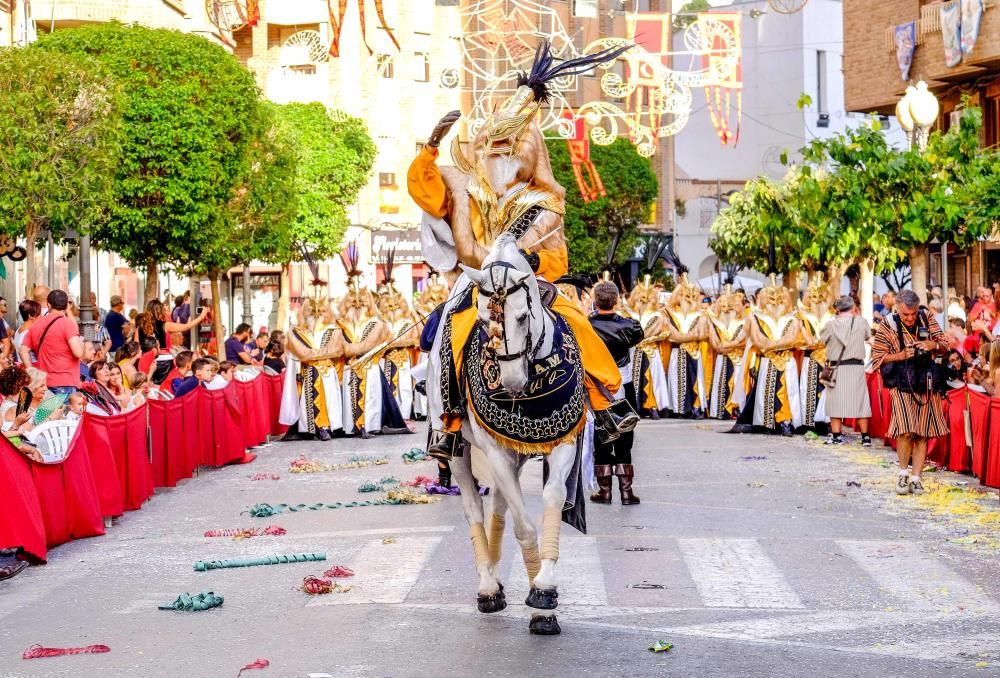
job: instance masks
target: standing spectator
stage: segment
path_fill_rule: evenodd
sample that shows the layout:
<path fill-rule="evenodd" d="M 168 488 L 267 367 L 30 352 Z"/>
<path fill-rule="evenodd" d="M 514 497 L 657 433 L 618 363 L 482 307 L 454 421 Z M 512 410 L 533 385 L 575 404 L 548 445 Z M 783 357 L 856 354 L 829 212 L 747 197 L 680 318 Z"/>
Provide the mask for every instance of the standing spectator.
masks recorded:
<path fill-rule="evenodd" d="M 20 350 L 23 343 L 24 339 L 31 327 L 38 319 L 41 315 L 41 308 L 37 302 L 32 299 L 28 299 L 18 303 L 18 312 L 22 320 L 21 326 L 15 331 L 13 339 L 13 346 L 19 360 L 20 358 Z M 25 364 L 25 368 L 33 365 L 36 358 L 32 352 L 30 357 L 32 362 Z"/>
<path fill-rule="evenodd" d="M 46 373 L 46 383 L 49 389 L 55 393 L 72 393 L 80 383 L 81 370 L 80 361 L 84 354 L 84 347 L 76 323 L 67 318 L 68 296 L 63 290 L 52 290 L 47 297 L 47 305 L 49 312 L 45 318 L 33 324 L 26 336 L 20 350 L 22 362 L 26 365 L 32 364 L 31 351 L 36 354 L 39 368 Z"/>
<path fill-rule="evenodd" d="M 979 343 L 985 338 L 986 334 L 991 331 L 994 326 L 997 313 L 992 288 L 980 287 L 977 290 L 977 299 L 967 316 L 967 326 L 973 330 L 969 333 L 975 337 L 975 347 L 978 348 Z"/>
<path fill-rule="evenodd" d="M 887 316 L 894 312 L 897 301 L 897 297 L 896 292 L 889 290 L 882 295 L 882 303 L 883 309 L 881 312 L 882 316 Z"/>
<path fill-rule="evenodd" d="M 48 311 L 47 300 L 50 292 L 50 288 L 44 285 L 39 284 L 34 287 L 32 291 L 32 299 L 37 302 L 42 310 L 42 315 L 47 315 Z"/>
<path fill-rule="evenodd" d="M 881 315 L 885 315 L 885 308 L 882 302 L 882 297 L 876 293 L 873 293 L 873 309 L 874 313 Z"/>
<path fill-rule="evenodd" d="M 590 319 L 591 324 L 614 358 L 622 376 L 624 395 L 626 402 L 635 402 L 636 398 L 630 363 L 631 349 L 643 341 L 643 330 L 639 322 L 619 315 L 614 310 L 619 300 L 618 288 L 613 282 L 603 281 L 594 286 L 593 290 L 596 312 Z M 621 501 L 623 505 L 639 504 L 640 500 L 632 491 L 634 472 L 631 456 L 634 434 L 631 430 L 608 442 L 603 442 L 595 437 L 594 448 L 594 462 L 599 491 L 590 497 L 594 503 L 610 504 L 612 500 L 612 475 L 618 476 Z"/>
<path fill-rule="evenodd" d="M 249 349 L 251 356 L 255 363 L 259 364 L 264 361 L 266 349 L 269 343 L 269 335 L 266 328 L 262 328 L 252 344 L 248 344 L 247 348 Z"/>
<path fill-rule="evenodd" d="M 189 300 L 190 296 L 190 292 L 188 291 L 174 298 L 174 307 L 171 313 L 171 320 L 176 323 L 181 324 L 185 324 L 189 322 L 191 316 L 191 312 Z"/>
<path fill-rule="evenodd" d="M 896 439 L 899 464 L 899 475 L 896 487 L 897 494 L 924 494 L 921 476 L 926 457 L 928 440 L 949 433 L 943 410 L 941 394 L 927 386 L 933 355 L 947 352 L 947 341 L 935 320 L 920 307 L 919 297 L 911 290 L 903 290 L 898 295 L 897 312 L 885 318 L 876 333 L 871 356 L 874 369 L 893 364 L 889 375 L 883 370 L 884 378 L 890 379 L 891 416 L 887 437 Z M 912 461 L 912 473 L 908 473 L 907 467 Z"/>
<path fill-rule="evenodd" d="M 826 346 L 826 354 L 830 365 L 835 371 L 835 385 L 826 387 L 825 413 L 830 417 L 830 432 L 826 444 L 835 445 L 842 444 L 842 422 L 844 418 L 853 418 L 858 420 L 863 447 L 871 447 L 871 440 L 868 430 L 871 408 L 865 373 L 865 342 L 872 336 L 869 325 L 854 314 L 855 302 L 850 296 L 842 296 L 833 304 L 838 315 L 824 326 L 820 334 L 820 339 Z"/>
<path fill-rule="evenodd" d="M 83 340 L 84 349 L 80 364 L 80 382 L 85 383 L 92 380 L 90 366 L 98 360 L 97 345 L 92 340 Z"/>
<path fill-rule="evenodd" d="M 254 360 L 247 348 L 246 344 L 249 340 L 251 335 L 251 325 L 242 323 L 237 326 L 235 331 L 225 343 L 225 354 L 226 360 L 238 365 L 243 364 L 250 365 L 254 364 Z"/>
<path fill-rule="evenodd" d="M 161 349 L 168 351 L 171 347 L 170 334 L 176 332 L 185 332 L 200 323 L 207 313 L 206 309 L 196 318 L 184 323 L 178 323 L 171 320 L 166 308 L 157 298 L 147 303 L 145 313 L 137 319 L 140 341 L 149 336 L 155 337 Z"/>
<path fill-rule="evenodd" d="M 109 352 L 117 352 L 125 343 L 128 320 L 122 312 L 124 309 L 124 302 L 121 296 L 117 295 L 113 295 L 110 300 L 111 308 L 104 318 L 104 326 L 110 339 L 110 343 Z"/>

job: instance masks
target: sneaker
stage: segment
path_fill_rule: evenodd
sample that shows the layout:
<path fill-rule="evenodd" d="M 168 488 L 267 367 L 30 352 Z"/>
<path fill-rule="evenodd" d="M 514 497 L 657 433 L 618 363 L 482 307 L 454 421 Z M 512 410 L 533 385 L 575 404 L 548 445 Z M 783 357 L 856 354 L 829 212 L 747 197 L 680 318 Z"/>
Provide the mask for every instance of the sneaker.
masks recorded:
<path fill-rule="evenodd" d="M 898 478 L 895 490 L 897 494 L 902 495 L 909 494 L 911 491 L 911 484 L 907 475 L 899 475 Z M 921 491 L 923 489 L 921 486 Z"/>
<path fill-rule="evenodd" d="M 872 447 L 872 440 L 869 434 L 862 434 L 861 439 L 861 443 L 862 447 L 866 447 L 868 448 Z"/>
<path fill-rule="evenodd" d="M 832 433 L 827 435 L 826 439 L 824 442 L 825 445 L 839 445 L 844 443 L 843 439 L 841 435 Z"/>
<path fill-rule="evenodd" d="M 925 490 L 923 486 L 919 477 L 915 477 L 910 479 L 909 486 L 910 492 L 915 495 L 921 495 L 925 493 Z"/>

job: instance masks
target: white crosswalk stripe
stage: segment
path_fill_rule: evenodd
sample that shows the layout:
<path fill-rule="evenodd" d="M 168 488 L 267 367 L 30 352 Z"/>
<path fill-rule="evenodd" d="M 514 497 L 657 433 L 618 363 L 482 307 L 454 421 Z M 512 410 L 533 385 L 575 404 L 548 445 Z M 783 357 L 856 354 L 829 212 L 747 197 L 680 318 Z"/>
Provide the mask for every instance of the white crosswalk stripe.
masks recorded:
<path fill-rule="evenodd" d="M 805 607 L 801 600 L 785 579 L 777 567 L 754 539 L 677 539 L 678 544 L 693 580 L 705 605 L 711 607 L 796 609 Z"/>
<path fill-rule="evenodd" d="M 584 605 L 607 606 L 608 599 L 604 576 L 596 538 L 575 536 L 562 538 L 560 542 L 560 554 L 556 569 L 556 574 L 559 584 L 560 603 Z M 510 584 L 504 584 L 512 593 L 513 598 L 520 598 L 527 594 L 527 576 L 517 541 L 512 541 L 509 546 L 505 541 L 506 557 L 511 559 Z"/>
<path fill-rule="evenodd" d="M 924 553 L 918 544 L 910 542 L 886 541 L 857 541 L 839 540 L 838 544 L 860 567 L 904 609 L 911 609 L 948 612 L 966 611 L 971 612 L 997 612 L 998 605 L 934 556 Z"/>
<path fill-rule="evenodd" d="M 367 541 L 354 557 L 355 562 L 363 565 L 355 568 L 356 576 L 344 582 L 354 587 L 349 593 L 319 596 L 308 603 L 308 607 L 326 605 L 380 603 L 402 603 L 413 587 L 442 539 L 441 535 L 414 537 L 398 537 L 394 543 L 388 544 L 379 539 Z"/>

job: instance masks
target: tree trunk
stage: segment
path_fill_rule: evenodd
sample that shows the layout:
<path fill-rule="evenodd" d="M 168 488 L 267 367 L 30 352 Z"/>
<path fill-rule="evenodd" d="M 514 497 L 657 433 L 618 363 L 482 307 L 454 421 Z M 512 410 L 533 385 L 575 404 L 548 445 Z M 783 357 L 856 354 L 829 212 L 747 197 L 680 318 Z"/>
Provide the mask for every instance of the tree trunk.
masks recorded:
<path fill-rule="evenodd" d="M 870 323 L 873 321 L 874 307 L 873 294 L 874 296 L 874 283 L 873 262 L 869 259 L 865 259 L 859 262 L 860 272 L 860 282 L 858 295 L 860 299 L 862 316 Z"/>
<path fill-rule="evenodd" d="M 911 272 L 911 288 L 919 297 L 922 304 L 926 305 L 927 301 L 928 271 L 928 249 L 926 244 L 922 244 L 909 249 L 908 254 Z"/>
<path fill-rule="evenodd" d="M 158 262 L 156 259 L 150 258 L 147 263 L 146 270 L 146 276 L 144 298 L 145 305 L 150 301 L 159 297 L 159 277 Z"/>
<path fill-rule="evenodd" d="M 219 361 L 225 360 L 225 352 L 224 348 L 225 338 L 223 335 L 223 328 L 221 320 L 221 295 L 219 281 L 220 271 L 212 269 L 209 274 L 211 287 L 212 301 L 213 330 L 216 338 L 216 354 Z"/>
<path fill-rule="evenodd" d="M 791 269 L 783 275 L 782 285 L 792 291 L 794 297 L 797 298 L 799 290 L 801 273 L 801 269 Z"/>
<path fill-rule="evenodd" d="M 288 331 L 290 304 L 290 263 L 282 263 L 281 271 L 280 286 L 280 293 L 278 301 L 277 322 L 276 330 Z"/>
<path fill-rule="evenodd" d="M 26 228 L 26 239 L 25 248 L 27 253 L 26 264 L 25 295 L 25 299 L 32 299 L 32 295 L 33 289 L 37 283 L 38 273 L 38 266 L 36 246 L 36 241 L 38 236 L 39 224 L 35 221 L 30 221 Z M 9 304 L 9 306 L 14 306 L 14 304 Z"/>

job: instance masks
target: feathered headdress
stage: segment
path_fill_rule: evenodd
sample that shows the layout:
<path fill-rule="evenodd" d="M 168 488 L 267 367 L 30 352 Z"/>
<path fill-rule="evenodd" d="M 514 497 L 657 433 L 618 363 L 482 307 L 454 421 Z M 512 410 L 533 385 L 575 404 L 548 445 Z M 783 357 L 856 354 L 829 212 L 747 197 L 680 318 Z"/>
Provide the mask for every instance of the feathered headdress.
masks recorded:
<path fill-rule="evenodd" d="M 327 281 L 321 279 L 319 275 L 319 267 L 317 262 L 311 256 L 304 243 L 300 243 L 299 246 L 303 256 L 310 270 L 312 277 L 311 285 L 314 291 L 314 296 L 318 299 L 320 296 L 320 289 L 327 285 Z"/>
<path fill-rule="evenodd" d="M 648 274 L 653 272 L 658 261 L 662 258 L 664 258 L 670 261 L 667 254 L 668 246 L 672 255 L 671 239 L 664 235 L 659 235 L 651 238 L 647 243 L 645 261 L 645 270 Z"/>
<path fill-rule="evenodd" d="M 381 257 L 384 274 L 384 279 L 383 283 L 388 287 L 394 287 L 394 272 L 396 248 L 393 247 L 384 249 Z"/>

